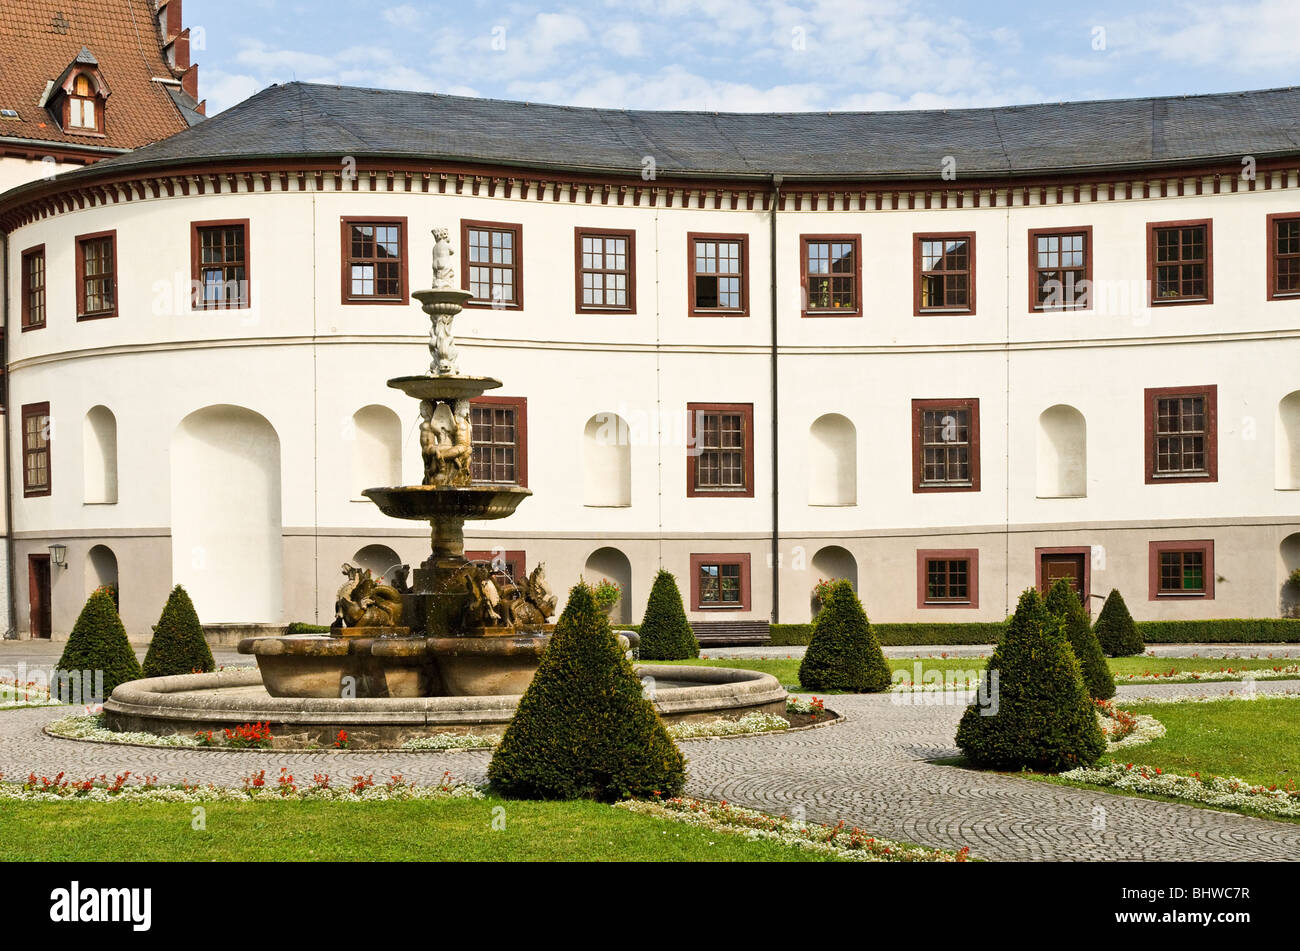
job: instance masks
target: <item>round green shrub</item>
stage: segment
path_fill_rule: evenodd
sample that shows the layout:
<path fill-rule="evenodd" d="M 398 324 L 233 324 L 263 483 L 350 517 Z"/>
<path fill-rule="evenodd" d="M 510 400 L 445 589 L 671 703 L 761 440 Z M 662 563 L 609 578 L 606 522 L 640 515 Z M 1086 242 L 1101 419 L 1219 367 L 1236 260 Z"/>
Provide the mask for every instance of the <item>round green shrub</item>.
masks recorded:
<path fill-rule="evenodd" d="M 157 624 L 143 664 L 144 677 L 155 677 L 211 671 L 215 669 L 214 660 L 192 601 L 182 586 L 176 585 L 171 592 Z"/>
<path fill-rule="evenodd" d="M 610 802 L 630 797 L 673 796 L 680 794 L 685 782 L 685 760 L 665 729 L 632 666 L 620 646 L 587 585 L 579 584 L 572 591 L 535 675 L 490 762 L 488 774 L 492 786 L 507 797 L 534 799 L 595 799 Z"/>
<path fill-rule="evenodd" d="M 1094 632 L 1103 651 L 1109 656 L 1113 657 L 1138 655 L 1144 653 L 1145 645 L 1120 592 L 1113 588 L 1106 600 L 1094 626 Z"/>
<path fill-rule="evenodd" d="M 645 614 L 639 629 L 640 639 L 640 658 L 644 660 L 676 660 L 699 657 L 699 645 L 687 620 L 683 603 L 674 574 L 661 568 L 657 574 L 650 593 Z"/>
<path fill-rule="evenodd" d="M 1049 592 L 1045 604 L 1047 610 L 1061 623 L 1063 632 L 1079 662 L 1084 683 L 1093 699 L 1110 699 L 1116 692 L 1113 676 L 1097 639 L 1093 633 L 1079 597 L 1068 581 L 1062 579 L 1055 582 Z"/>
<path fill-rule="evenodd" d="M 55 692 L 62 701 L 88 703 L 92 699 L 88 693 L 93 686 L 93 679 L 88 684 L 86 677 L 96 671 L 103 671 L 103 697 L 93 699 L 106 699 L 118 685 L 142 678 L 142 671 L 114 605 L 112 595 L 101 587 L 90 595 L 71 632 L 55 670 Z M 71 688 L 77 683 L 81 684 L 82 696 L 74 696 Z"/>
<path fill-rule="evenodd" d="M 1020 596 L 1018 607 L 988 663 L 983 697 L 964 711 L 955 740 L 972 764 L 984 768 L 1015 770 L 1024 768 L 1054 772 L 1094 763 L 1106 748 L 1093 703 L 1083 683 L 1078 662 L 1062 632 L 1060 623 L 1048 612 L 1038 592 L 1030 588 Z"/>
<path fill-rule="evenodd" d="M 799 668 L 799 683 L 805 690 L 837 690 L 853 692 L 881 692 L 889 689 L 892 682 L 891 670 L 851 583 L 842 579 L 835 582 L 822 596 L 822 607 L 813 623 L 811 640 Z"/>

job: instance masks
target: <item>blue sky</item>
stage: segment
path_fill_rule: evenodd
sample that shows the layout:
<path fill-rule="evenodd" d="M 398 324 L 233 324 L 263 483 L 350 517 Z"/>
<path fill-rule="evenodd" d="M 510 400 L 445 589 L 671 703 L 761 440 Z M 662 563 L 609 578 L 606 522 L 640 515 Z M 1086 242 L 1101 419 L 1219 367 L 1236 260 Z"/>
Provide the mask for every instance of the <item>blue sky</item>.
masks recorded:
<path fill-rule="evenodd" d="M 420 90 L 600 107 L 737 111 L 937 108 L 1154 95 L 1175 95 L 1292 85 L 1300 78 L 1295 47 L 1300 28 L 1298 0 L 1244 0 L 1230 7 L 1202 0 L 1167 0 L 1163 2 L 942 2 L 938 0 L 663 0 L 579 3 L 402 2 L 373 4 L 339 0 L 188 0 L 185 21 L 195 31 L 201 90 L 214 114 L 274 82 L 297 80 Z"/>

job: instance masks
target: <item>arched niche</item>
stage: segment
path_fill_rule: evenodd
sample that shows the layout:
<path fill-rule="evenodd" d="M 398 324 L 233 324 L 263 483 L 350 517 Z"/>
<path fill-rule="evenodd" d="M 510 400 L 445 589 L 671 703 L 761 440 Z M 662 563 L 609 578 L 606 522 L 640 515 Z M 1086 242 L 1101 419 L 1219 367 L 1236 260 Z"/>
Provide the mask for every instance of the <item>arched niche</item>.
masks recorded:
<path fill-rule="evenodd" d="M 282 544 L 280 442 L 274 427 L 260 414 L 236 405 L 212 405 L 189 414 L 177 427 L 170 442 L 173 582 L 185 585 L 201 618 L 206 622 L 280 623 L 282 619 Z"/>
<path fill-rule="evenodd" d="M 364 547 L 357 551 L 351 560 L 351 564 L 359 568 L 370 569 L 373 578 L 377 580 L 386 575 L 396 566 L 401 563 L 401 559 L 393 549 L 385 545 L 379 544 L 372 544 Z M 389 576 L 387 580 L 391 582 L 393 577 Z"/>
<path fill-rule="evenodd" d="M 583 453 L 583 499 L 585 505 L 596 507 L 625 507 L 631 505 L 631 450 L 628 424 L 615 413 L 598 413 L 589 419 L 584 430 Z"/>
<path fill-rule="evenodd" d="M 611 614 L 611 622 L 621 624 L 632 623 L 632 571 L 629 559 L 621 550 L 611 547 L 603 547 L 593 552 L 586 561 L 583 576 L 586 582 L 593 585 L 606 578 L 617 583 L 621 589 L 620 599 Z"/>
<path fill-rule="evenodd" d="M 847 580 L 853 585 L 855 592 L 858 588 L 858 571 L 856 559 L 847 549 L 841 546 L 832 545 L 821 548 L 814 554 L 811 563 L 814 584 L 822 580 Z M 810 589 L 810 615 L 814 617 L 821 607 L 816 596 Z"/>
<path fill-rule="evenodd" d="M 387 406 L 367 405 L 353 414 L 352 471 L 351 498 L 363 499 L 362 491 L 368 488 L 397 485 L 401 483 L 401 458 L 402 424 L 397 414 Z"/>
<path fill-rule="evenodd" d="M 1058 403 L 1040 413 L 1037 444 L 1037 470 L 1036 495 L 1040 498 L 1081 498 L 1087 495 L 1086 424 L 1083 414 L 1072 406 Z"/>
<path fill-rule="evenodd" d="M 832 506 L 857 504 L 856 447 L 856 429 L 853 423 L 843 415 L 832 413 L 819 417 L 810 428 L 810 451 L 808 460 L 809 486 L 809 504 Z"/>
<path fill-rule="evenodd" d="M 114 552 L 106 545 L 98 544 L 93 546 L 87 551 L 85 563 L 85 588 L 87 597 L 97 589 L 103 587 L 111 587 L 116 590 L 120 614 L 120 591 L 118 561 Z"/>
<path fill-rule="evenodd" d="M 88 411 L 83 421 L 83 440 L 84 502 L 93 504 L 116 503 L 118 498 L 117 433 L 116 419 L 112 411 L 102 405 L 97 405 Z"/>
<path fill-rule="evenodd" d="M 1284 490 L 1300 489 L 1300 391 L 1294 391 L 1283 398 L 1278 405 L 1275 447 L 1276 469 L 1276 488 Z"/>

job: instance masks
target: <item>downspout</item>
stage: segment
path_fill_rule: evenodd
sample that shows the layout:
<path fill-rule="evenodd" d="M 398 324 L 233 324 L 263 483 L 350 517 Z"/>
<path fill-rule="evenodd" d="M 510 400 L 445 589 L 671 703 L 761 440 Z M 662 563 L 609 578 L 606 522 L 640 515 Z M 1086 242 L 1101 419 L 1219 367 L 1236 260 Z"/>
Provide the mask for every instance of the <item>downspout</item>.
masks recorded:
<path fill-rule="evenodd" d="M 771 515 L 771 585 L 772 595 L 771 624 L 779 623 L 781 556 L 779 522 L 779 448 L 778 335 L 777 216 L 780 200 L 780 189 L 783 179 L 782 174 L 773 174 L 769 245 L 770 255 L 770 390 L 772 508 Z"/>
<path fill-rule="evenodd" d="M 3 369 L 4 428 L 3 449 L 5 539 L 7 586 L 6 627 L 3 635 L 5 639 L 16 639 L 18 635 L 15 590 L 17 583 L 16 555 L 13 533 L 13 523 L 10 407 L 10 381 L 8 363 L 8 344 L 11 330 L 9 276 L 9 254 L 10 241 L 8 233 L 4 232 L 0 234 L 0 252 L 3 256 L 3 262 L 0 266 L 4 281 L 3 308 L 3 326 L 4 330 L 3 353 L 0 357 L 0 365 Z"/>

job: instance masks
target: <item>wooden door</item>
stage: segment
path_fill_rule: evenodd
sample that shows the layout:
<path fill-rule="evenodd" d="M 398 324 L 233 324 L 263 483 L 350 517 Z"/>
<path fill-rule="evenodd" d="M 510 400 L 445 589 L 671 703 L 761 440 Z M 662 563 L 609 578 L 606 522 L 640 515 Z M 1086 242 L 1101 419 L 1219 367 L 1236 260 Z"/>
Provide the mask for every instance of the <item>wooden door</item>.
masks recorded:
<path fill-rule="evenodd" d="M 1087 604 L 1088 592 L 1084 590 L 1084 563 L 1085 556 L 1081 553 L 1042 554 L 1042 593 L 1047 593 L 1057 580 L 1064 579 L 1068 581 L 1083 602 Z"/>
<path fill-rule="evenodd" d="M 51 637 L 51 580 L 49 555 L 29 555 L 29 576 L 30 622 L 31 637 L 47 639 Z"/>

